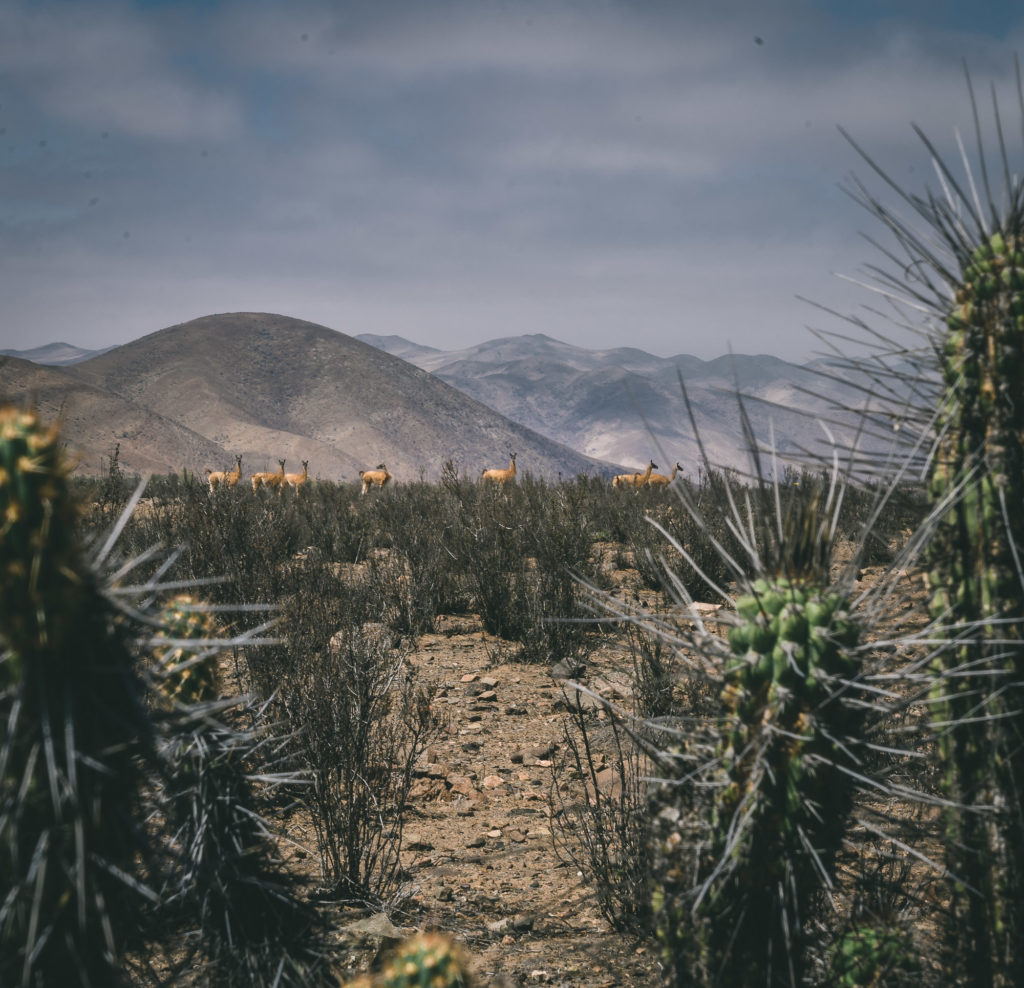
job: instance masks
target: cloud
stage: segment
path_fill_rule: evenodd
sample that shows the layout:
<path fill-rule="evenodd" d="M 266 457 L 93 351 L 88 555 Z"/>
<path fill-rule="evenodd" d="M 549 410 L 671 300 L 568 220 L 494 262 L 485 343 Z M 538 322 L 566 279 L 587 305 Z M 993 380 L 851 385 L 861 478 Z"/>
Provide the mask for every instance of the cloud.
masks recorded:
<path fill-rule="evenodd" d="M 841 123 L 897 178 L 915 188 L 933 179 L 911 120 L 955 153 L 954 124 L 971 129 L 959 55 L 975 64 L 984 103 L 989 80 L 1012 95 L 1012 46 L 1024 39 L 1019 30 L 994 38 L 949 20 L 863 19 L 795 0 L 775 5 L 561 0 L 540 4 L 495 0 L 332 4 L 322 0 L 147 6 L 103 0 L 37 4 L 22 0 L 0 8 L 0 70 L 17 96 L 5 104 L 9 200 L 0 202 L 0 324 L 51 337 L 71 321 L 98 346 L 211 311 L 270 308 L 356 332 L 394 333 L 442 347 L 535 330 L 585 345 L 632 343 L 660 353 L 769 350 L 793 357 L 816 347 L 802 326 L 818 317 L 793 298 L 801 293 L 842 309 L 856 302 L 831 271 L 853 273 L 870 252 L 857 235 L 870 222 L 837 187 L 847 173 L 872 174 L 835 129 Z"/>
<path fill-rule="evenodd" d="M 173 64 L 173 55 L 158 22 L 127 3 L 34 3 L 29 0 L 15 0 L 0 7 L 0 66 L 7 83 L 27 93 L 40 112 L 79 130 L 95 129 L 162 141 L 201 140 L 226 140 L 238 134 L 242 123 L 238 104 L 231 94 L 194 78 Z"/>

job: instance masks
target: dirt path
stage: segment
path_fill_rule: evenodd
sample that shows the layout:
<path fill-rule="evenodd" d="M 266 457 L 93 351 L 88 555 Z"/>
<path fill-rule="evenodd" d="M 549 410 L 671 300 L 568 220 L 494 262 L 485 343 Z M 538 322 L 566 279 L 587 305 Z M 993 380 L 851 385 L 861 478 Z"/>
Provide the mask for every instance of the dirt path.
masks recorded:
<path fill-rule="evenodd" d="M 533 985 L 585 986 L 655 986 L 660 984 L 655 942 L 641 942 L 613 931 L 599 913 L 576 868 L 559 859 L 553 844 L 549 802 L 553 762 L 560 757 L 564 703 L 561 690 L 546 667 L 499 660 L 510 648 L 485 637 L 467 617 L 447 622 L 447 633 L 421 636 L 410 658 L 423 678 L 438 683 L 437 707 L 449 720 L 446 736 L 431 746 L 414 782 L 401 857 L 412 890 L 400 928 L 404 934 L 417 929 L 444 929 L 467 949 L 480 987 L 504 988 Z M 629 657 L 611 646 L 592 655 L 587 676 L 625 683 Z M 354 949 L 348 961 L 363 968 L 371 959 Z"/>

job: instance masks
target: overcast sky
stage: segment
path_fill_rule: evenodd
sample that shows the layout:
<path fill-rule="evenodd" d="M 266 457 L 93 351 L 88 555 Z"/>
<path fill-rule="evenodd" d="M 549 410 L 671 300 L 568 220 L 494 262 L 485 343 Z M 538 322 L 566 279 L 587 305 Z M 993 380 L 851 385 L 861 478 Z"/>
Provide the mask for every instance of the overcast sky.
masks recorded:
<path fill-rule="evenodd" d="M 226 0 L 222 1 L 4 0 L 0 5 L 0 350 L 62 341 L 86 347 L 114 345 L 205 314 L 256 309 L 304 318 L 350 334 L 391 334 L 450 350 L 503 336 L 539 333 L 591 348 L 633 345 L 657 354 L 770 353 L 799 362 L 822 350 L 806 327 L 836 324 L 797 295 L 846 312 L 872 300 L 840 279 L 877 258 L 861 234 L 877 232 L 870 217 L 841 190 L 850 173 L 868 179 L 870 171 L 836 129 L 841 124 L 912 191 L 934 183 L 926 152 L 910 128 L 915 121 L 946 150 L 973 131 L 961 60 L 966 59 L 985 105 L 993 82 L 1005 107 L 1014 110 L 1014 55 L 1024 40 L 1024 7 L 1018 4 L 945 0 L 712 0 Z M 1012 152 L 1024 165 L 1017 122 Z"/>

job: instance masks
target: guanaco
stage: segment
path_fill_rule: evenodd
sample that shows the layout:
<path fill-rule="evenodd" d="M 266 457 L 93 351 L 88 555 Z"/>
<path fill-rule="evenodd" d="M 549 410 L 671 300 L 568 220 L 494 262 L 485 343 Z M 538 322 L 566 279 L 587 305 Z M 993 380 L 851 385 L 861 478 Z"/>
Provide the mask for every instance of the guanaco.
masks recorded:
<path fill-rule="evenodd" d="M 278 460 L 280 468 L 278 472 L 264 472 L 254 473 L 251 478 L 252 488 L 254 492 L 263 486 L 272 488 L 280 493 L 281 485 L 285 475 L 284 469 L 285 459 Z"/>
<path fill-rule="evenodd" d="M 662 474 L 652 473 L 648 479 L 647 484 L 650 487 L 657 487 L 666 486 L 674 480 L 679 470 L 682 469 L 680 464 L 676 462 L 669 477 Z"/>
<path fill-rule="evenodd" d="M 388 471 L 384 463 L 380 463 L 375 470 L 360 470 L 359 473 L 362 483 L 361 495 L 365 495 L 374 484 L 383 489 L 393 477 Z"/>
<path fill-rule="evenodd" d="M 514 480 L 516 473 L 516 452 L 510 452 L 510 466 L 506 469 L 484 469 L 481 474 L 481 483 L 494 483 L 502 485 Z"/>
<path fill-rule="evenodd" d="M 212 471 L 208 469 L 206 471 L 211 492 L 215 491 L 219 485 L 223 483 L 230 487 L 234 487 L 237 483 L 241 475 L 241 455 L 236 456 L 236 466 L 234 471 Z"/>
<path fill-rule="evenodd" d="M 298 493 L 302 485 L 306 483 L 308 479 L 308 460 L 303 460 L 302 465 L 303 469 L 301 474 L 297 473 L 289 473 L 285 474 L 283 479 L 285 484 L 289 485 Z"/>
<path fill-rule="evenodd" d="M 630 486 L 639 489 L 646 485 L 651 476 L 652 470 L 659 466 L 652 460 L 650 460 L 645 473 L 631 473 L 614 476 L 613 483 L 613 487 Z"/>

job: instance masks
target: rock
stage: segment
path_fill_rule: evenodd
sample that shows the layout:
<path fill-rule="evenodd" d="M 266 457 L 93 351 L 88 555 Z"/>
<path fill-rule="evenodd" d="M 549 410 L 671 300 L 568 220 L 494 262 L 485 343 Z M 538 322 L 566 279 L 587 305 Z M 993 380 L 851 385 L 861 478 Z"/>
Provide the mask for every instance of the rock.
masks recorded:
<path fill-rule="evenodd" d="M 485 788 L 490 789 L 494 789 L 502 787 L 506 784 L 504 779 L 497 775 L 489 775 L 484 778 L 482 783 Z"/>
<path fill-rule="evenodd" d="M 358 941 L 379 941 L 381 948 L 386 948 L 397 944 L 405 937 L 401 930 L 395 927 L 384 913 L 377 913 L 363 919 L 355 921 L 341 929 L 342 935 Z"/>
<path fill-rule="evenodd" d="M 476 792 L 476 788 L 471 778 L 465 775 L 457 775 L 453 774 L 448 776 L 445 781 L 452 791 L 463 795 L 470 796 Z"/>

